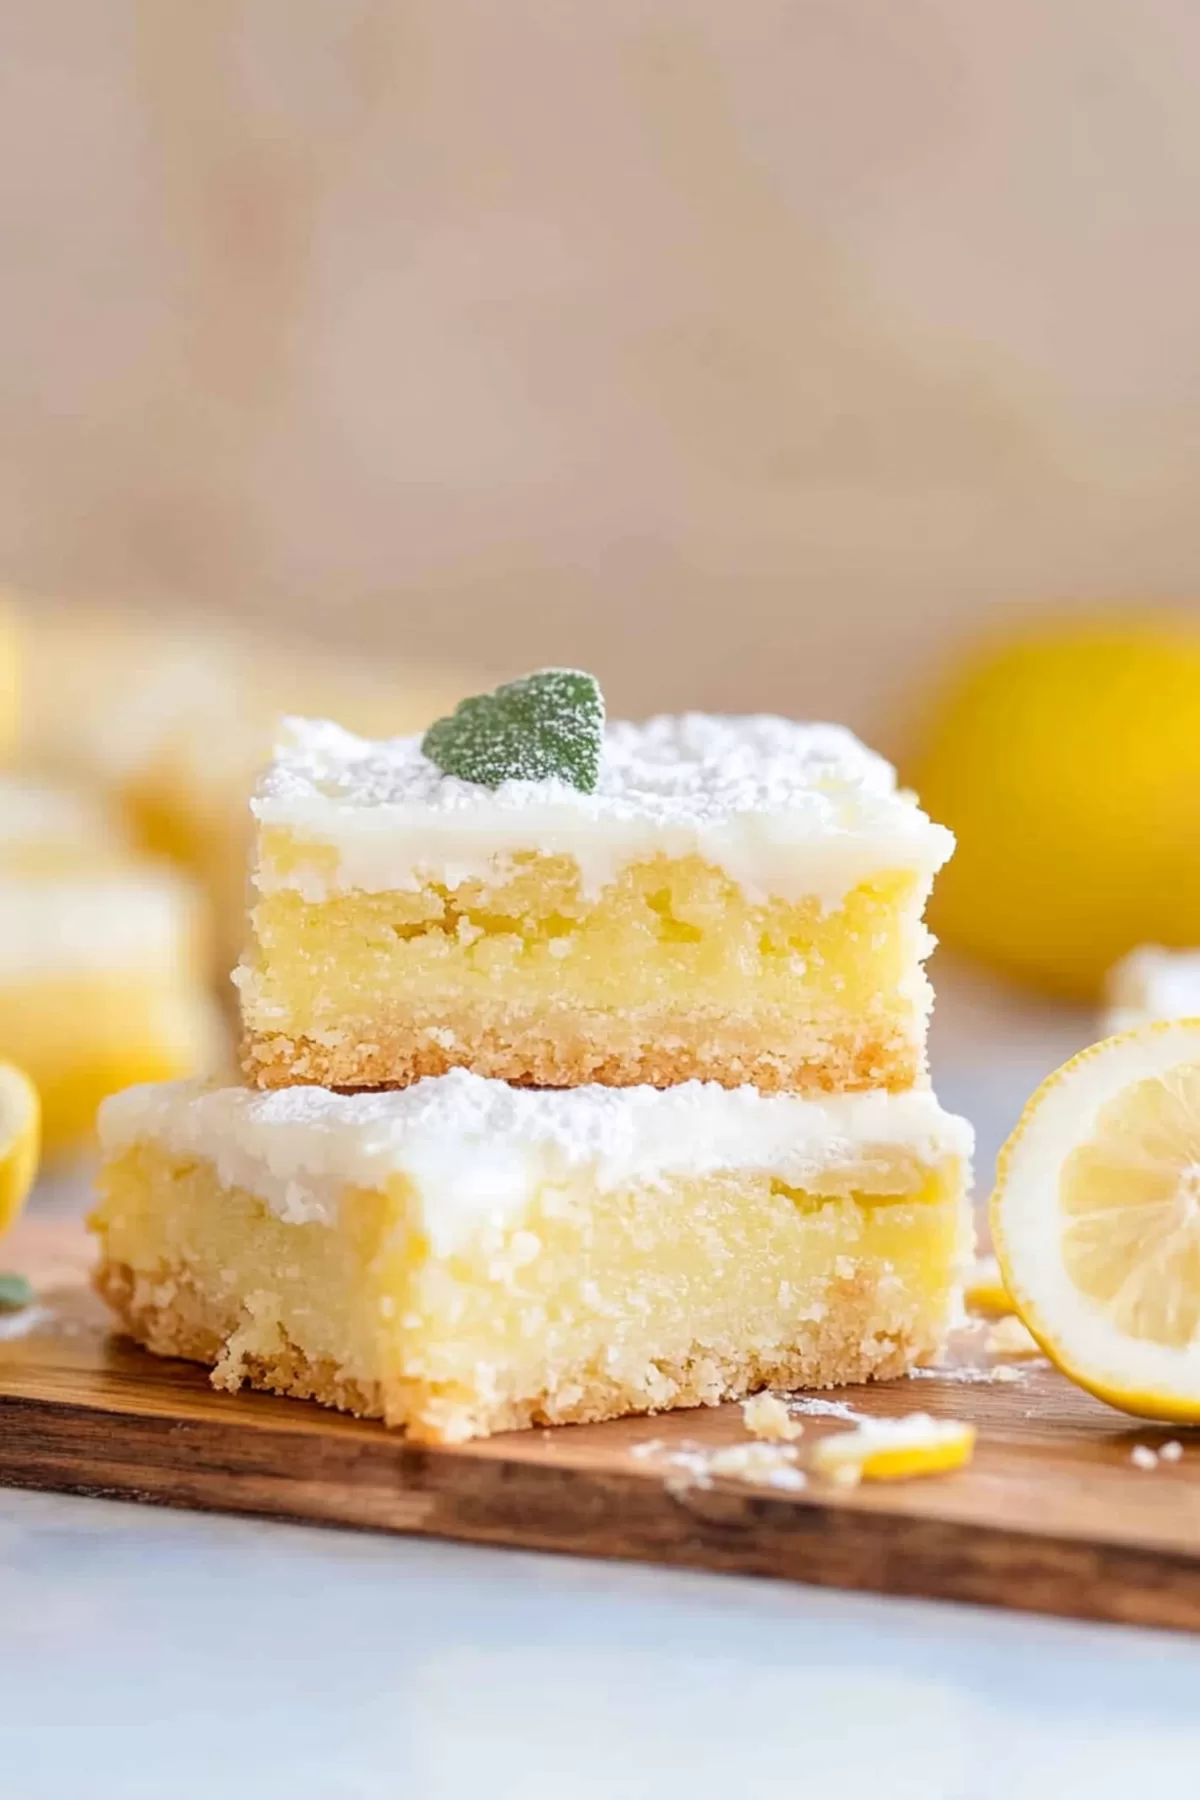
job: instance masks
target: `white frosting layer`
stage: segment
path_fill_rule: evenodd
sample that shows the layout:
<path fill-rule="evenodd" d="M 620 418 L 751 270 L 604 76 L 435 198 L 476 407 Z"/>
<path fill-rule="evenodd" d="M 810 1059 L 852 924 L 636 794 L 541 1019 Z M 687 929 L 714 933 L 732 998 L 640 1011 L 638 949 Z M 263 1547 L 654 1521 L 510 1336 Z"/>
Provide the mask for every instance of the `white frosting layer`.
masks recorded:
<path fill-rule="evenodd" d="M 10 851 L 47 845 L 74 848 L 106 848 L 126 841 L 126 834 L 116 817 L 95 796 L 12 773 L 0 774 L 0 857 Z"/>
<path fill-rule="evenodd" d="M 583 1176 L 598 1191 L 732 1170 L 766 1171 L 795 1187 L 816 1187 L 834 1171 L 877 1180 L 899 1151 L 929 1164 L 949 1156 L 969 1158 L 973 1140 L 968 1123 L 942 1111 L 929 1090 L 839 1096 L 820 1101 L 692 1082 L 668 1089 L 587 1087 L 568 1090 L 521 1089 L 460 1070 L 396 1091 L 345 1096 L 311 1086 L 266 1093 L 179 1083 L 135 1087 L 104 1102 L 99 1121 L 102 1146 L 110 1156 L 147 1140 L 174 1155 L 209 1159 L 221 1184 L 257 1194 L 287 1223 L 336 1222 L 341 1194 L 348 1187 L 378 1189 L 397 1174 L 413 1182 L 424 1228 L 440 1255 L 489 1227 L 512 1226 L 544 1186 Z"/>
<path fill-rule="evenodd" d="M 124 971 L 135 977 L 152 976 L 188 967 L 196 955 L 197 899 L 193 888 L 169 871 L 114 868 L 75 873 L 0 875 L 0 978 L 7 982 Z"/>
<path fill-rule="evenodd" d="M 1110 971 L 1107 984 L 1108 1006 L 1104 1022 L 1105 1034 L 1110 1035 L 1146 1022 L 1200 1017 L 1200 950 L 1169 950 L 1154 946 L 1143 946 L 1130 953 Z"/>
<path fill-rule="evenodd" d="M 585 795 L 562 781 L 510 782 L 493 791 L 444 775 L 421 753 L 419 737 L 370 743 L 326 722 L 289 720 L 288 734 L 251 805 L 262 827 L 287 828 L 300 839 L 336 850 L 336 868 L 258 869 L 261 890 L 292 886 L 314 901 L 334 892 L 414 889 L 431 880 L 455 888 L 465 880 L 501 877 L 515 853 L 567 854 L 577 861 L 585 894 L 594 898 L 626 866 L 661 853 L 673 858 L 695 854 L 724 870 L 753 901 L 816 895 L 825 906 L 836 906 L 855 885 L 885 870 L 911 869 L 931 876 L 951 854 L 954 838 L 896 789 L 894 770 L 841 727 L 765 717 L 723 718 L 692 714 L 608 726 L 597 791 Z"/>

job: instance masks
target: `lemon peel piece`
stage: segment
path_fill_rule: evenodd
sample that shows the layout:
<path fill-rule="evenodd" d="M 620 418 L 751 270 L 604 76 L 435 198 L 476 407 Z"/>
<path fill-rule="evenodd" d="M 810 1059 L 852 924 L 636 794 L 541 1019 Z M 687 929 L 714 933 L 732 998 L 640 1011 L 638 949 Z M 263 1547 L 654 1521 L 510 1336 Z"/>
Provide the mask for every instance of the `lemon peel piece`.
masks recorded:
<path fill-rule="evenodd" d="M 917 1412 L 895 1419 L 866 1420 L 852 1431 L 823 1438 L 814 1446 L 810 1458 L 813 1469 L 838 1485 L 853 1486 L 862 1480 L 895 1480 L 948 1472 L 969 1463 L 976 1443 L 976 1427 L 964 1421 L 935 1419 L 929 1414 Z"/>
<path fill-rule="evenodd" d="M 970 1311 L 987 1315 L 1004 1315 L 1012 1312 L 1012 1301 L 1001 1275 L 998 1262 L 995 1256 L 976 1259 L 966 1277 L 963 1290 L 964 1303 Z"/>

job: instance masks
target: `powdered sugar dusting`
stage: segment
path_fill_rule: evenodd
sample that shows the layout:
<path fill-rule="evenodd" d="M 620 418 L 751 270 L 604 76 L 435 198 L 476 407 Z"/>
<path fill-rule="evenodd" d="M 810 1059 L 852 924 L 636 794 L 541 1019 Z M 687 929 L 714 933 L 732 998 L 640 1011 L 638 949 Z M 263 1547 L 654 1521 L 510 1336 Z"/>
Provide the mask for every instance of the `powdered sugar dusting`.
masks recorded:
<path fill-rule="evenodd" d="M 595 792 L 585 793 L 558 779 L 504 782 L 493 791 L 443 774 L 422 752 L 419 737 L 368 742 L 328 722 L 293 720 L 252 805 L 259 821 L 339 849 L 341 874 L 321 877 L 336 888 L 384 891 L 462 871 L 494 875 L 494 859 L 529 850 L 574 855 L 586 888 L 597 891 L 622 866 L 645 855 L 697 853 L 728 871 L 748 891 L 764 894 L 817 892 L 831 900 L 882 867 L 910 867 L 931 874 L 948 858 L 954 840 L 897 790 L 893 768 L 842 727 L 763 716 L 732 718 L 689 714 L 608 725 Z M 301 885 L 293 867 L 286 874 L 261 868 L 259 886 Z"/>
<path fill-rule="evenodd" d="M 870 1415 L 861 1413 L 845 1402 L 831 1400 L 816 1396 L 793 1396 L 788 1399 L 789 1410 L 811 1416 L 832 1418 L 856 1425 L 869 1421 Z"/>
<path fill-rule="evenodd" d="M 730 814 L 776 812 L 800 805 L 815 816 L 829 816 L 857 803 L 895 796 L 895 776 L 891 766 L 839 725 L 799 723 L 767 715 L 740 718 L 686 714 L 656 717 L 643 724 L 612 722 L 607 729 L 596 792 L 588 795 L 559 780 L 507 781 L 492 791 L 446 775 L 422 753 L 419 736 L 369 742 L 327 721 L 287 720 L 285 740 L 260 790 L 261 799 L 322 797 L 371 810 L 414 802 L 435 812 L 475 811 L 482 806 L 518 810 L 561 799 L 594 814 L 695 824 Z"/>
<path fill-rule="evenodd" d="M 429 1227 L 453 1234 L 485 1220 L 518 1216 L 541 1186 L 582 1170 L 598 1192 L 662 1178 L 735 1170 L 767 1171 L 794 1186 L 812 1185 L 834 1174 L 876 1186 L 882 1169 L 899 1154 L 926 1164 L 971 1153 L 971 1128 L 940 1109 L 929 1090 L 838 1095 L 821 1101 L 692 1081 L 666 1090 L 593 1086 L 567 1090 L 524 1089 L 459 1069 L 397 1091 L 341 1095 L 314 1086 L 264 1092 L 183 1082 L 133 1088 L 104 1102 L 99 1122 L 102 1145 L 110 1157 L 139 1141 L 159 1142 L 169 1153 L 210 1160 L 223 1184 L 259 1194 L 288 1222 L 332 1221 L 346 1186 L 379 1188 L 398 1172 L 408 1176 L 424 1199 Z"/>
<path fill-rule="evenodd" d="M 987 1367 L 949 1364 L 930 1367 L 913 1367 L 908 1372 L 908 1379 L 929 1379 L 961 1385 L 982 1385 L 1011 1383 L 1048 1366 L 1045 1359 L 1030 1359 L 1018 1366 L 1002 1363 Z"/>

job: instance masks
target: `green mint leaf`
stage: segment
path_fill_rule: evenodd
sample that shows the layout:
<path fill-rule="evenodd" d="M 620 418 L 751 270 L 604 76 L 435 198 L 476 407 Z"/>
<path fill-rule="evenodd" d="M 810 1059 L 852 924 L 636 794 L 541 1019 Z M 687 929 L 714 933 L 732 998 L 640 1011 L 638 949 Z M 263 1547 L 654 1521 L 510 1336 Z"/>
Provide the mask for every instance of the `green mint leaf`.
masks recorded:
<path fill-rule="evenodd" d="M 497 688 L 493 693 L 465 699 L 451 716 L 438 720 L 424 735 L 422 751 L 445 774 L 492 789 L 509 780 L 537 781 L 555 777 L 588 794 L 594 791 L 598 780 L 605 719 L 604 699 L 594 676 L 577 670 L 546 669 Z"/>
<path fill-rule="evenodd" d="M 13 1273 L 0 1273 L 0 1311 L 18 1310 L 30 1304 L 34 1298 L 34 1287 L 24 1276 Z"/>

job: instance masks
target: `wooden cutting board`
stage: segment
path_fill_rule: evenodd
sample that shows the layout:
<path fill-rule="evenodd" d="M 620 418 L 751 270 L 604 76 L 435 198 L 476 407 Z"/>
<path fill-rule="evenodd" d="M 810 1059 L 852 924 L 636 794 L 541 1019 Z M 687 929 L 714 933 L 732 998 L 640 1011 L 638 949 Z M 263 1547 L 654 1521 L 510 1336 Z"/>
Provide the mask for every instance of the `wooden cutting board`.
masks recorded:
<path fill-rule="evenodd" d="M 949 1372 L 829 1396 L 866 1415 L 892 1415 L 918 1409 L 977 1422 L 980 1437 L 974 1464 L 958 1474 L 841 1491 L 812 1479 L 802 1493 L 766 1490 L 729 1479 L 696 1480 L 703 1452 L 747 1440 L 739 1406 L 506 1436 L 447 1450 L 408 1445 L 402 1435 L 298 1401 L 214 1392 L 200 1367 L 153 1357 L 108 1331 L 107 1315 L 86 1286 L 91 1249 L 80 1225 L 29 1221 L 4 1242 L 4 1265 L 22 1268 L 38 1283 L 39 1303 L 22 1314 L 0 1315 L 0 1484 L 455 1538 L 480 1542 L 781 1577 L 843 1588 L 962 1600 L 1089 1618 L 1188 1629 L 1200 1629 L 1200 1434 L 1182 1434 L 1184 1457 L 1146 1472 L 1131 1463 L 1132 1446 L 1161 1444 L 1171 1433 L 1132 1422 L 1077 1391 L 1044 1364 L 1026 1365 L 1018 1382 L 991 1382 L 979 1332 L 963 1337 Z M 846 1428 L 829 1416 L 808 1416 L 799 1456 L 821 1432 Z"/>

